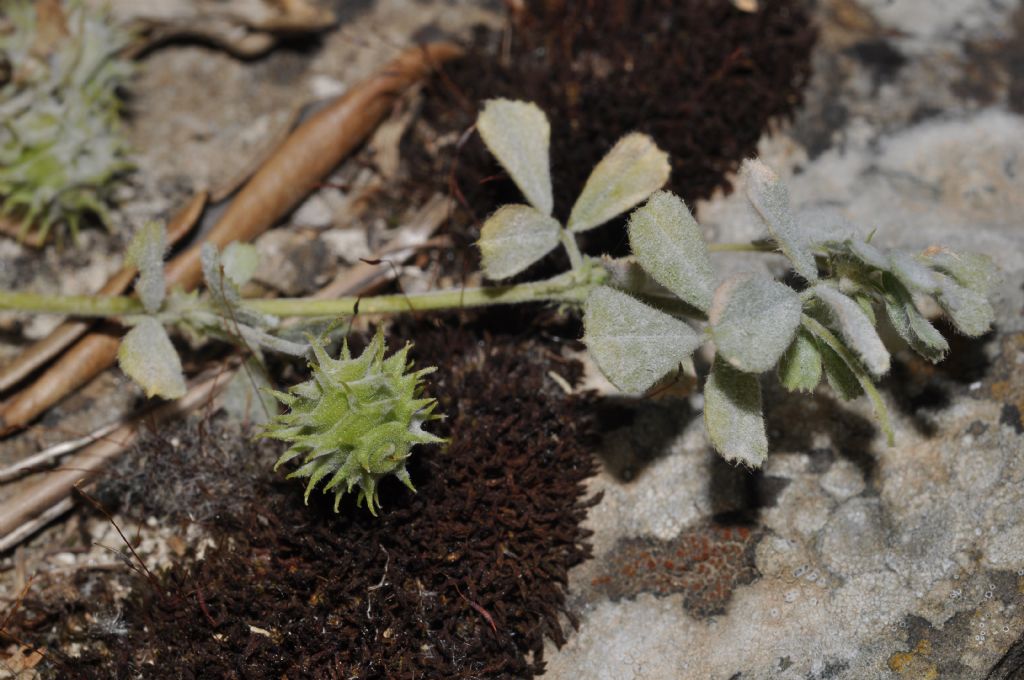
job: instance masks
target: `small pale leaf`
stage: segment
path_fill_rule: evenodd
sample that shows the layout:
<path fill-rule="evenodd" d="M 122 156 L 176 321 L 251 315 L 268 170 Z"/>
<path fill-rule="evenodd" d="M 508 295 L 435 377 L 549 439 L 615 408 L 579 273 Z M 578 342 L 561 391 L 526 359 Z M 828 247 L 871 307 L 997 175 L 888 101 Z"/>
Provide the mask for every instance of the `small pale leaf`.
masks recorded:
<path fill-rule="evenodd" d="M 822 377 L 822 362 L 821 355 L 813 338 L 806 330 L 801 329 L 792 343 L 780 360 L 777 371 L 780 383 L 790 391 L 813 391 L 820 382 Z"/>
<path fill-rule="evenodd" d="M 861 359 L 872 374 L 880 376 L 888 372 L 890 365 L 890 356 L 869 318 L 855 301 L 837 290 L 828 286 L 818 285 L 812 289 L 815 296 L 828 307 L 831 316 L 845 341 Z"/>
<path fill-rule="evenodd" d="M 250 280 L 256 269 L 259 259 L 258 251 L 254 245 L 236 241 L 228 244 L 221 254 L 221 262 L 225 275 L 234 283 L 240 287 Z"/>
<path fill-rule="evenodd" d="M 790 288 L 764 275 L 741 273 L 726 280 L 716 289 L 709 313 L 711 332 L 719 353 L 734 367 L 745 372 L 758 373 L 766 371 L 773 367 L 792 342 L 800 322 L 802 305 L 798 294 Z"/>
<path fill-rule="evenodd" d="M 941 274 L 936 274 L 939 278 L 939 291 L 936 300 L 953 322 L 959 331 L 970 337 L 976 337 L 984 334 L 989 330 L 995 318 L 994 310 L 985 295 L 960 285 L 951 278 Z"/>
<path fill-rule="evenodd" d="M 892 251 L 889 255 L 891 265 L 890 270 L 900 282 L 910 290 L 914 290 L 926 293 L 934 293 L 938 287 L 938 279 L 930 269 L 916 260 L 912 254 L 904 251 Z"/>
<path fill-rule="evenodd" d="M 823 371 L 829 385 L 836 394 L 843 400 L 852 400 L 864 394 L 863 389 L 857 377 L 846 362 L 830 347 L 825 342 L 816 342 L 821 357 Z"/>
<path fill-rule="evenodd" d="M 487 147 L 505 169 L 531 205 L 545 215 L 550 215 L 553 208 L 553 201 L 549 162 L 550 124 L 544 112 L 533 103 L 503 99 L 491 99 L 486 102 L 477 120 L 477 128 Z"/>
<path fill-rule="evenodd" d="M 950 276 L 960 285 L 986 297 L 991 294 L 999 280 L 999 273 L 991 258 L 985 255 L 974 253 L 956 253 L 947 249 L 935 248 L 930 250 L 922 259 L 934 269 Z"/>
<path fill-rule="evenodd" d="M 767 456 L 768 446 L 762 411 L 760 384 L 756 375 L 739 371 L 717 356 L 705 385 L 704 396 L 704 421 L 713 447 L 728 461 L 738 461 L 755 468 L 760 467 Z"/>
<path fill-rule="evenodd" d="M 845 215 L 836 208 L 819 206 L 809 206 L 799 210 L 796 215 L 796 221 L 800 229 L 813 244 L 831 245 L 840 244 L 858 237 L 858 229 Z"/>
<path fill-rule="evenodd" d="M 686 323 L 649 306 L 624 293 L 602 286 L 592 291 L 586 302 L 584 311 L 585 343 L 600 369 L 617 388 L 630 393 L 642 393 L 688 358 L 700 343 L 699 335 Z"/>
<path fill-rule="evenodd" d="M 811 234 L 801 230 L 792 212 L 787 188 L 772 169 L 758 159 L 747 159 L 742 165 L 740 174 L 746 188 L 747 196 L 766 224 L 769 231 L 798 274 L 810 283 L 816 282 L 818 278 L 817 267 L 813 251 L 813 238 Z"/>
<path fill-rule="evenodd" d="M 887 316 L 892 326 L 906 343 L 917 352 L 934 363 L 941 361 L 949 349 L 948 342 L 918 310 L 910 293 L 903 284 L 892 275 L 887 274 L 883 278 L 884 299 Z"/>
<path fill-rule="evenodd" d="M 644 205 L 635 210 L 629 218 L 628 231 L 632 251 L 644 269 L 659 283 L 684 301 L 702 311 L 708 311 L 716 284 L 706 245 L 697 223 L 683 201 L 668 191 L 658 191 Z"/>
<path fill-rule="evenodd" d="M 670 166 L 667 153 L 661 150 L 649 136 L 639 133 L 632 133 L 621 138 L 602 160 L 595 166 L 573 208 L 567 226 L 572 232 L 582 232 L 600 225 L 640 203 L 665 184 L 670 174 Z"/>
<path fill-rule="evenodd" d="M 147 397 L 159 396 L 166 399 L 174 399 L 184 396 L 186 388 L 180 359 L 163 326 L 155 318 L 145 317 L 125 335 L 118 350 L 118 358 L 121 369 L 145 390 Z"/>
<path fill-rule="evenodd" d="M 852 255 L 865 264 L 876 269 L 883 271 L 888 271 L 890 266 L 890 261 L 882 251 L 864 240 L 852 239 L 847 243 L 847 247 Z"/>
<path fill-rule="evenodd" d="M 510 277 L 521 272 L 543 257 L 559 244 L 561 227 L 557 220 L 527 205 L 514 204 L 502 206 L 483 225 L 480 238 L 477 244 L 481 250 L 483 271 L 487 277 L 496 280 Z"/>
<path fill-rule="evenodd" d="M 163 261 L 167 245 L 166 229 L 163 223 L 155 221 L 148 221 L 136 232 L 129 244 L 125 260 L 139 270 L 139 276 L 135 285 L 135 289 L 145 309 L 152 314 L 159 311 L 165 295 Z"/>

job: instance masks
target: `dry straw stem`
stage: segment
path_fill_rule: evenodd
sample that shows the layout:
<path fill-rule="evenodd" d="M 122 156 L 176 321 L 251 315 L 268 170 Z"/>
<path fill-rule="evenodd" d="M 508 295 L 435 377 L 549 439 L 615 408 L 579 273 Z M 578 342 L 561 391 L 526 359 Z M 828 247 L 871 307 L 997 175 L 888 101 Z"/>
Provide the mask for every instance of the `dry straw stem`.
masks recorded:
<path fill-rule="evenodd" d="M 376 74 L 359 84 L 297 128 L 244 187 L 205 239 L 221 249 L 233 241 L 249 241 L 268 229 L 298 205 L 343 158 L 356 148 L 387 114 L 400 94 L 427 75 L 434 66 L 461 55 L 462 49 L 452 43 L 433 43 L 405 50 Z M 38 383 L 6 405 L 0 413 L 0 436 L 26 425 L 73 390 L 115 363 L 120 333 L 92 335 L 88 351 L 80 343 L 67 354 Z M 170 261 L 166 270 L 167 287 L 179 286 L 186 290 L 194 289 L 202 280 L 200 257 L 202 243 L 198 243 Z M 66 373 L 50 376 L 59 369 Z"/>
<path fill-rule="evenodd" d="M 0 392 L 6 391 L 21 381 L 34 371 L 44 365 L 78 339 L 92 326 L 94 322 L 72 320 L 63 322 L 48 335 L 25 350 L 14 360 L 0 371 Z M 189 233 L 198 221 L 206 204 L 208 194 L 204 191 L 196 194 L 186 206 L 172 218 L 168 226 L 168 241 L 171 247 Z M 101 296 L 116 296 L 124 292 L 130 285 L 137 273 L 136 267 L 125 266 L 110 278 L 97 294 Z"/>

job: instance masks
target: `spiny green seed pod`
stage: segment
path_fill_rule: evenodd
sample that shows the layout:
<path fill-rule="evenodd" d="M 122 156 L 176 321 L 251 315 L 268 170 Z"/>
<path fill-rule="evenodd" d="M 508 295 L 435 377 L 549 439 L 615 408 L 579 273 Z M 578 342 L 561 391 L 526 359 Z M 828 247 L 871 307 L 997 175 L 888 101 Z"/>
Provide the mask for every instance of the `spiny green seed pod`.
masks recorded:
<path fill-rule="evenodd" d="M 120 101 L 116 90 L 131 74 L 131 62 L 116 55 L 129 42 L 130 34 L 110 21 L 108 17 L 75 0 L 65 3 L 9 0 L 0 6 L 0 53 L 9 65 L 10 75 L 0 88 L 0 203 L 0 213 L 22 221 L 24 234 L 35 228 L 43 241 L 55 224 L 64 223 L 74 236 L 83 217 L 92 214 L 107 224 L 107 205 L 114 180 L 132 165 L 127 160 L 128 146 L 120 130 Z"/>
<path fill-rule="evenodd" d="M 423 423 L 441 417 L 433 414 L 437 400 L 422 397 L 422 377 L 434 371 L 433 367 L 410 372 L 413 364 L 406 358 L 411 344 L 385 359 L 384 333 L 379 330 L 361 356 L 352 358 L 346 342 L 338 360 L 330 358 L 320 343 L 313 342 L 315 361 L 311 362 L 312 378 L 291 388 L 288 393 L 272 392 L 290 411 L 276 416 L 264 430 L 263 436 L 289 442 L 291 446 L 277 461 L 275 468 L 301 456 L 304 463 L 287 478 L 309 478 L 305 493 L 305 501 L 321 480 L 328 479 L 323 493 L 334 492 L 336 513 L 342 496 L 358 485 L 358 504 L 365 502 L 374 516 L 378 507 L 377 484 L 385 475 L 393 474 L 414 492 L 405 464 L 413 445 L 445 441 L 423 430 Z"/>

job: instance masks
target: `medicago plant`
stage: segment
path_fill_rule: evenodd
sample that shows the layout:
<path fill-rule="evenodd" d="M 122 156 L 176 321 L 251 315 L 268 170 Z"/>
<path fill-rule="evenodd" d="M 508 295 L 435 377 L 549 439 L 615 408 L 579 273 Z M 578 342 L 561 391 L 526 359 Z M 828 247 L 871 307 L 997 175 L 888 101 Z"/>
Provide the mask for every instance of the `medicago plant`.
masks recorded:
<path fill-rule="evenodd" d="M 33 230 L 42 243 L 55 225 L 66 225 L 73 236 L 87 214 L 107 222 L 107 204 L 116 179 L 131 167 L 128 158 L 128 145 L 121 132 L 118 87 L 124 84 L 132 71 L 130 61 L 116 54 L 129 43 L 130 33 L 112 24 L 108 17 L 79 0 L 57 1 L 7 0 L 0 4 L 0 83 L 0 201 L 0 214 L 19 220 L 23 237 Z"/>
<path fill-rule="evenodd" d="M 170 322 L 244 340 L 247 346 L 309 356 L 313 378 L 275 396 L 290 409 L 272 421 L 265 434 L 290 443 L 278 466 L 300 457 L 303 464 L 290 475 L 307 478 L 306 498 L 322 479 L 336 498 L 358 487 L 360 499 L 375 510 L 377 480 L 390 473 L 410 484 L 404 465 L 413 444 L 439 441 L 421 427 L 434 416 L 434 402 L 420 393 L 427 370 L 413 371 L 405 349 L 385 360 L 383 336 L 378 335 L 360 358 L 343 348 L 339 359 L 330 358 L 319 341 L 300 343 L 271 334 L 280 316 L 328 317 L 443 309 L 541 301 L 583 308 L 584 342 L 600 370 L 621 391 L 640 395 L 691 362 L 692 355 L 702 344 L 713 344 L 714 358 L 704 384 L 704 419 L 711 444 L 727 460 L 758 468 L 769 452 L 761 405 L 761 377 L 773 370 L 790 391 L 813 391 L 824 379 L 842 399 L 868 395 L 890 444 L 894 434 L 875 382 L 890 369 L 890 356 L 876 329 L 883 316 L 908 345 L 932 362 L 942 360 L 950 346 L 918 308 L 918 298 L 931 296 L 959 331 L 971 337 L 986 333 L 995 315 L 988 299 L 998 279 L 990 258 L 933 247 L 919 253 L 880 249 L 845 220 L 825 212 L 793 214 L 785 185 L 759 160 L 743 163 L 740 180 L 769 237 L 754 244 L 707 244 L 684 201 L 661 190 L 670 172 L 666 154 L 645 134 L 627 134 L 594 168 L 564 225 L 554 218 L 548 154 L 550 126 L 543 112 L 531 103 L 491 99 L 476 124 L 482 138 L 522 192 L 527 202 L 500 207 L 484 222 L 479 242 L 484 276 L 498 281 L 522 274 L 560 245 L 567 253 L 571 269 L 547 279 L 474 288 L 360 298 L 246 300 L 238 290 L 255 265 L 252 247 L 232 244 L 220 255 L 210 246 L 202 254 L 209 296 L 164 295 L 161 268 L 163 242 L 159 226 L 141 229 L 130 253 L 142 273 L 136 287 L 140 298 L 59 298 L 0 292 L 0 308 L 122 316 L 132 327 L 122 349 L 121 366 L 151 393 L 171 398 L 185 391 L 181 367 L 163 327 Z M 717 278 L 708 254 L 717 249 L 781 252 L 793 266 L 793 286 L 755 272 Z M 634 208 L 627 226 L 633 257 L 620 260 L 583 256 L 576 236 Z"/>

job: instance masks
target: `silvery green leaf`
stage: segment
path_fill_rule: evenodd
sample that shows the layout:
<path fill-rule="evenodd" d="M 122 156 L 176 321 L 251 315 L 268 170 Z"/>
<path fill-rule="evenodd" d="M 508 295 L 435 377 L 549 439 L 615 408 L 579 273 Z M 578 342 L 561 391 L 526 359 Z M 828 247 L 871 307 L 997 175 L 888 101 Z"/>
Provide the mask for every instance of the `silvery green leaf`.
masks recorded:
<path fill-rule="evenodd" d="M 531 205 L 545 215 L 550 215 L 553 208 L 553 201 L 549 162 L 550 125 L 544 112 L 532 103 L 502 99 L 487 100 L 477 120 L 477 128 L 487 147 L 505 169 Z"/>
<path fill-rule="evenodd" d="M 833 391 L 843 400 L 851 400 L 861 396 L 864 392 L 857 377 L 846 362 L 831 348 L 823 342 L 816 342 L 821 357 L 823 371 L 828 382 Z"/>
<path fill-rule="evenodd" d="M 697 223 L 683 201 L 672 193 L 659 190 L 644 205 L 633 212 L 629 219 L 628 232 L 632 251 L 644 269 L 659 283 L 684 301 L 705 312 L 711 303 L 715 282 L 706 244 Z"/>
<path fill-rule="evenodd" d="M 795 218 L 799 228 L 813 244 L 829 245 L 842 244 L 849 240 L 859 238 L 859 230 L 836 207 L 810 206 L 800 209 L 797 213 Z"/>
<path fill-rule="evenodd" d="M 813 338 L 806 330 L 800 329 L 792 343 L 781 358 L 777 370 L 779 379 L 782 385 L 790 391 L 813 391 L 820 382 L 822 375 L 822 362 L 821 355 Z"/>
<path fill-rule="evenodd" d="M 667 154 L 659 148 L 649 136 L 639 133 L 632 133 L 621 138 L 602 160 L 595 166 L 573 208 L 567 224 L 568 229 L 574 232 L 581 232 L 600 225 L 640 203 L 665 184 L 670 174 L 670 166 Z"/>
<path fill-rule="evenodd" d="M 164 328 L 154 317 L 144 317 L 124 336 L 118 351 L 118 358 L 121 369 L 145 390 L 147 397 L 159 396 L 166 399 L 174 399 L 184 396 L 186 388 L 180 359 Z"/>
<path fill-rule="evenodd" d="M 852 295 L 852 297 L 867 317 L 873 326 L 877 326 L 877 320 L 874 308 L 874 301 L 872 297 L 863 293 L 857 293 Z"/>
<path fill-rule="evenodd" d="M 949 349 L 948 341 L 930 323 L 920 312 L 915 305 L 911 294 L 901 282 L 891 275 L 886 275 L 883 279 L 884 299 L 887 316 L 892 326 L 908 345 L 920 354 L 934 363 L 941 361 Z"/>
<path fill-rule="evenodd" d="M 999 273 L 991 258 L 985 255 L 974 253 L 967 253 L 959 254 L 946 249 L 936 248 L 930 250 L 921 259 L 936 270 L 951 276 L 959 285 L 987 297 L 992 293 L 999 279 Z"/>
<path fill-rule="evenodd" d="M 135 289 L 145 309 L 152 314 L 158 312 L 165 297 L 165 287 L 163 261 L 167 246 L 166 229 L 162 222 L 148 221 L 134 235 L 127 249 L 126 262 L 136 267 L 139 271 L 139 276 L 135 285 Z"/>
<path fill-rule="evenodd" d="M 236 285 L 240 287 L 250 280 L 256 269 L 259 259 L 257 248 L 252 244 L 235 241 L 228 244 L 221 254 L 221 261 L 225 275 Z"/>
<path fill-rule="evenodd" d="M 241 304 L 242 300 L 238 285 L 225 273 L 219 253 L 214 245 L 206 242 L 201 248 L 201 264 L 207 289 L 215 305 L 225 316 L 225 321 L 235 324 L 240 324 L 258 327 L 270 326 L 273 322 L 273 318 L 247 309 Z"/>
<path fill-rule="evenodd" d="M 853 239 L 847 242 L 847 248 L 852 255 L 863 263 L 869 266 L 882 271 L 888 271 L 890 265 L 890 261 L 882 251 L 864 240 L 857 239 Z"/>
<path fill-rule="evenodd" d="M 930 269 L 917 261 L 913 255 L 904 251 L 895 250 L 889 253 L 889 257 L 891 265 L 889 269 L 901 283 L 909 289 L 927 293 L 934 293 L 938 287 L 938 279 Z"/>
<path fill-rule="evenodd" d="M 766 224 L 770 233 L 782 251 L 791 262 L 796 272 L 807 281 L 813 283 L 818 280 L 817 267 L 813 251 L 813 236 L 801 230 L 792 213 L 788 191 L 785 185 L 767 165 L 756 159 L 748 159 L 742 164 L 740 174 L 746 188 L 747 196 Z"/>
<path fill-rule="evenodd" d="M 959 331 L 970 337 L 976 337 L 984 334 L 989 330 L 995 318 L 994 310 L 985 295 L 960 285 L 951 278 L 941 274 L 936 274 L 939 278 L 939 292 L 935 299 L 953 322 Z"/>
<path fill-rule="evenodd" d="M 711 332 L 719 354 L 740 371 L 759 373 L 772 368 L 793 340 L 800 322 L 802 305 L 798 293 L 768 276 L 742 273 L 725 280 L 716 291 L 708 313 Z"/>
<path fill-rule="evenodd" d="M 768 447 L 762 411 L 760 385 L 756 375 L 739 371 L 717 356 L 704 388 L 704 420 L 710 440 L 716 451 L 729 461 L 738 461 L 755 468 L 760 467 L 767 456 Z"/>
<path fill-rule="evenodd" d="M 543 257 L 559 244 L 561 227 L 558 221 L 528 205 L 514 204 L 503 206 L 487 219 L 481 230 L 481 235 L 477 244 L 481 251 L 483 272 L 488 278 L 497 280 L 510 277 L 521 272 Z"/>
<path fill-rule="evenodd" d="M 846 343 L 860 358 L 871 373 L 877 376 L 883 375 L 889 370 L 890 357 L 869 318 L 855 301 L 837 290 L 826 285 L 818 285 L 811 289 L 816 297 L 828 307 L 830 314 Z"/>
<path fill-rule="evenodd" d="M 293 356 L 304 356 L 310 348 L 309 343 L 298 343 L 272 335 L 261 329 L 238 323 L 234 330 L 243 338 L 250 349 L 265 348 L 276 352 Z"/>
<path fill-rule="evenodd" d="M 688 358 L 700 343 L 698 334 L 686 323 L 647 305 L 624 293 L 602 286 L 591 292 L 584 306 L 584 341 L 598 366 L 608 379 L 618 388 L 628 393 L 642 393 Z"/>

